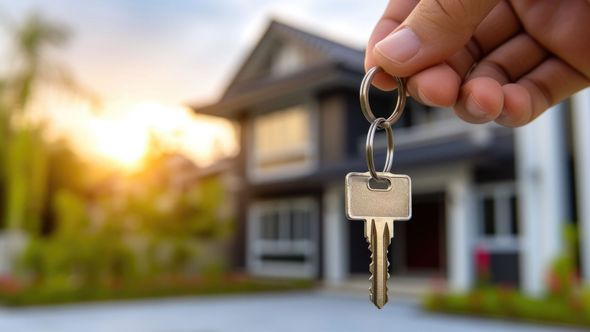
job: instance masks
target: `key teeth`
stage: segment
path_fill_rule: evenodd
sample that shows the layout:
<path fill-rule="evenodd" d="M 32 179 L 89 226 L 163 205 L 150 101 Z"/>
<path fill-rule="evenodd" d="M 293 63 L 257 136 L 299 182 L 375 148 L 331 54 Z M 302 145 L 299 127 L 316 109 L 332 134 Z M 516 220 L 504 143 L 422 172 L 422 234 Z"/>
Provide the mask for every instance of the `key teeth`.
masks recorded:
<path fill-rule="evenodd" d="M 385 258 L 387 262 L 386 273 L 386 278 L 384 286 L 384 300 L 383 305 L 379 306 L 377 303 L 376 306 L 380 309 L 382 309 L 384 305 L 388 302 L 388 289 L 389 271 L 390 261 L 389 263 L 388 255 L 390 240 L 390 232 L 388 224 L 385 224 L 383 237 L 384 245 L 385 243 L 384 250 Z"/>
<path fill-rule="evenodd" d="M 370 250 L 371 254 L 370 258 L 371 262 L 369 266 L 370 275 L 369 280 L 371 281 L 374 279 L 375 269 L 374 259 L 376 254 L 373 246 L 377 244 L 375 221 L 371 219 L 369 227 L 371 227 L 371 238 L 367 237 L 367 241 L 369 244 L 368 249 Z M 389 271 L 390 263 L 387 258 L 387 267 L 386 280 L 384 285 L 384 289 L 385 293 L 383 297 L 383 303 L 377 302 L 377 300 L 374 296 L 373 286 L 373 282 L 371 282 L 371 286 L 369 288 L 369 296 L 370 300 L 378 309 L 382 309 L 388 301 L 388 281 L 390 277 Z M 383 238 L 385 245 L 384 251 L 385 257 L 388 257 L 389 245 L 391 240 L 389 227 L 388 224 L 385 224 Z"/>
<path fill-rule="evenodd" d="M 371 239 L 367 236 L 366 240 L 368 244 L 368 248 L 371 254 L 370 256 L 369 273 L 370 271 L 369 281 L 373 281 L 372 280 L 374 276 L 374 251 L 372 245 Z M 369 288 L 369 295 L 370 301 L 374 303 L 373 296 L 373 289 L 371 285 Z M 372 225 L 373 221 L 371 221 L 371 223 L 370 228 Z"/>

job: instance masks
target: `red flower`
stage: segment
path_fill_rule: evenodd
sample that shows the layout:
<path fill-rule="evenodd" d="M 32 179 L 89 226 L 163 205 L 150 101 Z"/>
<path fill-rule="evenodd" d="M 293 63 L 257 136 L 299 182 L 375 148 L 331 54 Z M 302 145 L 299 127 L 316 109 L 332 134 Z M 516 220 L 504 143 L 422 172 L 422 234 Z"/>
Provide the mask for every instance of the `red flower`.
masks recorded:
<path fill-rule="evenodd" d="M 480 246 L 475 249 L 475 264 L 477 276 L 481 278 L 485 278 L 489 275 L 490 269 L 490 260 L 491 260 L 489 251 L 482 246 Z"/>
<path fill-rule="evenodd" d="M 551 294 L 557 294 L 561 291 L 562 285 L 561 281 L 558 275 L 555 271 L 551 270 L 550 271 L 547 278 L 547 285 L 548 289 Z"/>
<path fill-rule="evenodd" d="M 22 284 L 16 279 L 9 275 L 0 275 L 0 293 L 10 294 L 14 294 L 19 292 L 22 288 Z"/>

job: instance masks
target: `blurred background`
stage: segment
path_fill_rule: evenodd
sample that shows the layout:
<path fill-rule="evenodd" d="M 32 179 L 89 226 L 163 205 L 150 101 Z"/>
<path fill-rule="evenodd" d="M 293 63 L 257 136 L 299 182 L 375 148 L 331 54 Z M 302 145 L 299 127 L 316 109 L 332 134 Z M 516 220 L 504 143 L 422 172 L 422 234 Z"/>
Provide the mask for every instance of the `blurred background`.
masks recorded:
<path fill-rule="evenodd" d="M 413 219 L 395 224 L 395 236 L 390 251 L 390 304 L 379 312 L 367 299 L 369 255 L 361 221 L 346 221 L 343 204 L 344 176 L 349 171 L 365 171 L 364 142 L 368 126 L 359 109 L 358 88 L 363 75 L 364 46 L 387 1 L 169 1 L 134 1 L 0 0 L 0 331 L 190 331 L 351 331 L 382 328 L 409 330 L 436 328 L 445 331 L 554 331 L 590 327 L 590 176 L 584 172 L 590 168 L 590 92 L 586 90 L 554 107 L 529 126 L 514 130 L 493 124 L 471 125 L 459 121 L 450 109 L 426 107 L 410 99 L 403 116 L 395 125 L 396 153 L 393 171 L 413 177 Z M 372 91 L 371 101 L 378 114 L 387 115 L 395 103 L 395 93 Z M 385 138 L 376 134 L 377 162 L 384 162 Z"/>

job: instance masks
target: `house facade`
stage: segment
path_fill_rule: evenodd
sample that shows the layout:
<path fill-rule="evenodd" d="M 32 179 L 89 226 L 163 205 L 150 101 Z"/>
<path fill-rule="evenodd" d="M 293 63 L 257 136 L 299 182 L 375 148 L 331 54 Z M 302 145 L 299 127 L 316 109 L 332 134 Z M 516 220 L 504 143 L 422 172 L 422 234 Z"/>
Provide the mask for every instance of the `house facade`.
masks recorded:
<path fill-rule="evenodd" d="M 236 267 L 254 275 L 321 279 L 333 285 L 355 276 L 368 274 L 369 255 L 361 221 L 347 221 L 344 215 L 344 175 L 351 171 L 366 171 L 364 147 L 368 124 L 359 110 L 358 89 L 364 73 L 362 51 L 273 20 L 237 72 L 219 101 L 213 104 L 193 107 L 195 112 L 228 118 L 240 125 L 240 151 L 232 171 L 241 180 L 235 196 L 238 223 L 234 250 Z M 395 151 L 393 172 L 411 175 L 413 184 L 412 219 L 395 223 L 390 255 L 392 279 L 398 276 L 420 279 L 443 278 L 453 290 L 465 290 L 472 286 L 476 278 L 476 256 L 484 253 L 489 257 L 490 281 L 497 283 L 514 285 L 534 294 L 543 291 L 546 268 L 561 249 L 561 230 L 564 223 L 578 220 L 583 240 L 590 235 L 589 211 L 583 202 L 590 198 L 588 177 L 582 169 L 589 169 L 590 97 L 581 94 L 578 99 L 558 105 L 530 125 L 516 130 L 494 124 L 474 125 L 462 122 L 449 109 L 426 107 L 410 99 L 402 118 L 394 125 Z M 375 91 L 371 95 L 372 106 L 378 115 L 388 115 L 395 101 L 395 94 Z M 383 163 L 386 139 L 379 132 L 375 138 L 377 163 Z M 590 256 L 589 241 L 580 241 L 581 263 L 584 269 Z M 586 117 L 580 122 L 572 121 L 574 116 Z"/>

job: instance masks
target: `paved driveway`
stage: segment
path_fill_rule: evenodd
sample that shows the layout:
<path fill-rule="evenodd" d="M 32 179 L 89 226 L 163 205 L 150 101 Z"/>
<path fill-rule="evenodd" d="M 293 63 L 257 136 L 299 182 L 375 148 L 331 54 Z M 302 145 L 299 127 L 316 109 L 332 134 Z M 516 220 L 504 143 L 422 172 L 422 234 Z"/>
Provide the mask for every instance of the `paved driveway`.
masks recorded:
<path fill-rule="evenodd" d="M 92 304 L 23 309 L 0 309 L 0 331 L 13 332 L 107 332 L 227 332 L 240 331 L 271 332 L 386 331 L 454 332 L 495 331 L 509 332 L 542 331 L 575 331 L 571 329 L 502 322 L 490 320 L 462 318 L 424 313 L 413 304 L 402 300 L 393 301 L 380 311 L 374 308 L 364 296 L 320 293 L 291 293 L 284 294 L 219 297 L 205 297 L 149 301 Z"/>

